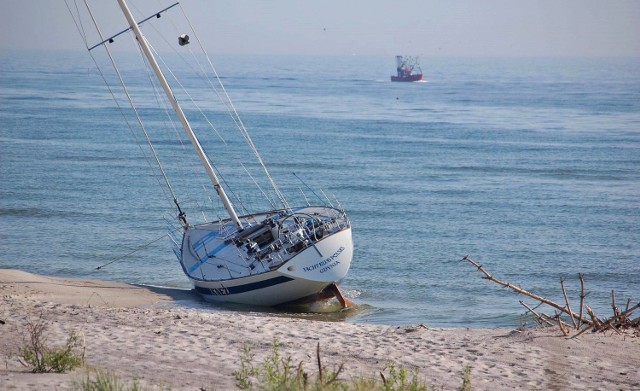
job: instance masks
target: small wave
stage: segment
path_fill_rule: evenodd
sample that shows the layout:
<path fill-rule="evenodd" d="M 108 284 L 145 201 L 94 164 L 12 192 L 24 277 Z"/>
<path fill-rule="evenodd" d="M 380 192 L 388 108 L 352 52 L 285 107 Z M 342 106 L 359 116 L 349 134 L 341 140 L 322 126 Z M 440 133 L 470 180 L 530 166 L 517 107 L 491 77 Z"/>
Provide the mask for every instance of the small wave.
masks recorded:
<path fill-rule="evenodd" d="M 56 101 L 56 102 L 63 101 L 71 101 L 76 100 L 67 96 L 53 95 L 48 96 L 34 95 L 27 95 L 25 96 L 12 96 L 5 98 L 10 101 L 23 102 L 29 102 Z"/>
<path fill-rule="evenodd" d="M 0 208 L 0 216 L 15 217 L 25 217 L 40 218 L 63 217 L 68 217 L 73 214 L 66 211 L 61 211 L 39 208 Z"/>

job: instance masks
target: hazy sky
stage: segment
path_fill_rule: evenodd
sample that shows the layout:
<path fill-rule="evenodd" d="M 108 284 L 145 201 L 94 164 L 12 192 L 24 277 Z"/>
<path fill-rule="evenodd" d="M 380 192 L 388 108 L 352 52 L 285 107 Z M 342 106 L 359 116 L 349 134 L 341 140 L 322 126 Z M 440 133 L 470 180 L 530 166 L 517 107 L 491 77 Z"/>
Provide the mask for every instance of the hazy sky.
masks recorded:
<path fill-rule="evenodd" d="M 227 54 L 235 53 L 258 54 L 266 53 L 330 55 L 334 54 L 393 55 L 400 53 L 426 56 L 640 56 L 640 0 L 441 0 L 315 0 L 183 0 L 182 5 L 211 51 Z M 10 48 L 47 48 L 83 49 L 82 43 L 69 15 L 64 0 L 0 0 L 3 4 L 0 16 L 0 50 Z M 158 0 L 143 0 L 157 8 Z"/>

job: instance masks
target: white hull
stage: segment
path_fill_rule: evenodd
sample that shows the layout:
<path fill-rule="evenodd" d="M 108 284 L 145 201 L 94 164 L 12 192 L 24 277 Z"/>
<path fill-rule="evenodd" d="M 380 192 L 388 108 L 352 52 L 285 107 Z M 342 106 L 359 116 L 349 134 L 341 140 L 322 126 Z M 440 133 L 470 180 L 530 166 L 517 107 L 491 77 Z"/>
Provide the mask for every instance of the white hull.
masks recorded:
<path fill-rule="evenodd" d="M 353 249 L 350 226 L 347 220 L 335 219 L 343 215 L 334 209 L 322 207 L 308 207 L 284 216 L 273 212 L 243 217 L 243 221 L 259 221 L 240 232 L 234 232 L 229 222 L 212 223 L 188 229 L 184 235 L 180 260 L 185 273 L 192 281 L 197 292 L 210 301 L 229 302 L 253 305 L 272 306 L 289 302 L 319 293 L 330 284 L 337 283 L 345 277 L 351 264 Z M 324 229 L 329 232 L 320 236 L 307 229 L 303 235 L 295 229 L 309 224 L 309 220 L 324 221 Z M 293 223 L 294 216 L 306 216 L 307 220 L 303 222 Z M 266 222 L 277 221 L 279 229 L 272 229 Z M 265 249 L 254 249 L 252 237 Z M 318 231 L 319 227 L 312 226 Z"/>

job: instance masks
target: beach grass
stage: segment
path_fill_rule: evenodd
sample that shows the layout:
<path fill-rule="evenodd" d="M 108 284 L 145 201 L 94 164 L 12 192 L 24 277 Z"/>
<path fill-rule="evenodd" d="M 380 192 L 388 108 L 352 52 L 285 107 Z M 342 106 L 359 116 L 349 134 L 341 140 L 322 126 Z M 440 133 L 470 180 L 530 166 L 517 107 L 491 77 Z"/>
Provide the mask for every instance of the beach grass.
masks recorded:
<path fill-rule="evenodd" d="M 82 367 L 84 363 L 83 354 L 78 351 L 84 348 L 84 344 L 79 334 L 73 330 L 69 332 L 66 342 L 62 347 L 53 347 L 49 346 L 46 333 L 48 325 L 48 321 L 42 313 L 35 319 L 27 319 L 26 326 L 24 343 L 19 350 L 19 354 L 22 358 L 30 367 L 33 373 L 64 373 L 75 368 Z"/>
<path fill-rule="evenodd" d="M 129 384 L 121 379 L 113 373 L 97 370 L 93 376 L 89 373 L 81 380 L 74 382 L 74 388 L 79 391 L 144 391 L 144 389 L 136 380 Z"/>
<path fill-rule="evenodd" d="M 279 390 L 302 391 L 312 390 L 319 391 L 351 390 L 356 391 L 372 390 L 389 391 L 428 391 L 428 384 L 421 379 L 418 370 L 410 371 L 392 362 L 389 363 L 384 371 L 380 373 L 380 377 L 352 377 L 345 381 L 344 365 L 326 369 L 321 359 L 319 342 L 316 350 L 317 370 L 313 371 L 306 370 L 302 362 L 295 365 L 291 356 L 282 356 L 279 347 L 278 340 L 273 340 L 271 347 L 271 353 L 262 363 L 256 364 L 254 355 L 248 345 L 244 346 L 240 361 L 240 368 L 233 372 L 236 379 L 236 385 L 243 390 Z M 470 367 L 466 367 L 463 373 L 463 391 L 470 391 Z"/>
<path fill-rule="evenodd" d="M 260 363 L 256 363 L 254 354 L 248 345 L 244 345 L 240 363 L 240 368 L 234 372 L 238 389 L 245 390 L 280 391 L 280 390 L 299 391 L 426 391 L 430 389 L 427 383 L 421 379 L 418 370 L 411 371 L 392 362 L 388 364 L 384 371 L 379 373 L 379 378 L 375 376 L 368 377 L 358 376 L 344 380 L 343 365 L 329 369 L 324 366 L 319 355 L 319 345 L 316 353 L 318 371 L 308 371 L 303 368 L 303 363 L 294 366 L 291 356 L 282 357 L 278 342 L 274 340 L 271 347 L 270 355 Z M 74 389 L 78 391 L 144 391 L 147 389 L 137 381 L 129 382 L 123 380 L 113 373 L 99 370 L 88 372 L 83 379 L 74 382 Z M 467 365 L 463 368 L 461 391 L 471 391 L 471 366 Z M 200 387 L 200 390 L 212 391 L 216 388 Z"/>

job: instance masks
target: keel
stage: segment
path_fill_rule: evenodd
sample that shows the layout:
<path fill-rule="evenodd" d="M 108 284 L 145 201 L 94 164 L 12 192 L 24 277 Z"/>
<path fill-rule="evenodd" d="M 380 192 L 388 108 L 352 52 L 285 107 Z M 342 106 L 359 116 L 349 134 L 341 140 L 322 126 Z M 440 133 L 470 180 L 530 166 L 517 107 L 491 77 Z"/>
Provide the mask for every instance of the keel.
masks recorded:
<path fill-rule="evenodd" d="M 355 305 L 354 303 L 342 295 L 336 283 L 331 283 L 327 288 L 334 296 L 340 303 L 344 309 L 345 308 L 354 307 Z"/>

